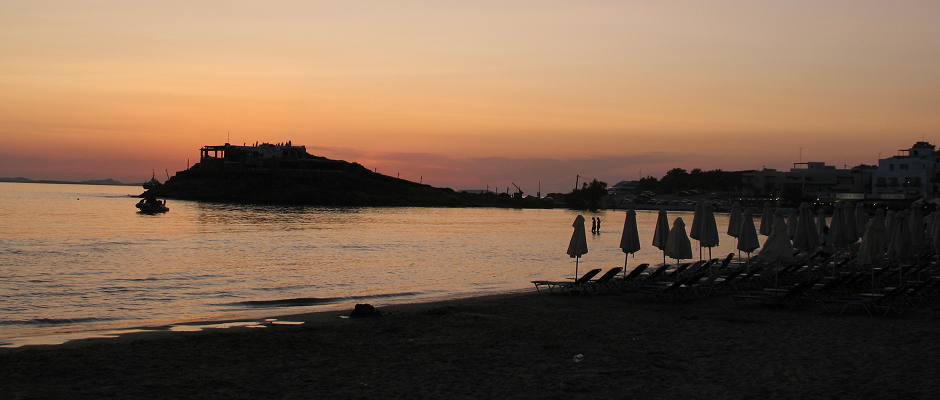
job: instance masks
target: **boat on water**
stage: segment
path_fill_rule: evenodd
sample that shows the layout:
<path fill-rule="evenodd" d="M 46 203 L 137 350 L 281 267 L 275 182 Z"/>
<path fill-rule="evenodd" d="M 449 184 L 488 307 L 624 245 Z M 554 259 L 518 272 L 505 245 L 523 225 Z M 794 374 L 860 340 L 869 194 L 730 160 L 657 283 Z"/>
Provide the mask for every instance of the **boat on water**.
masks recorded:
<path fill-rule="evenodd" d="M 153 194 L 149 193 L 151 190 L 159 188 L 162 184 L 155 178 L 155 174 L 152 174 L 151 179 L 142 186 L 149 191 L 141 196 L 143 197 L 136 205 L 136 207 L 140 213 L 147 214 L 156 214 L 165 213 L 169 211 L 165 200 L 158 200 Z"/>
<path fill-rule="evenodd" d="M 169 209 L 166 205 L 166 200 L 158 200 L 152 197 L 148 197 L 140 200 L 136 205 L 140 213 L 149 214 L 154 214 L 165 213 L 169 211 Z"/>

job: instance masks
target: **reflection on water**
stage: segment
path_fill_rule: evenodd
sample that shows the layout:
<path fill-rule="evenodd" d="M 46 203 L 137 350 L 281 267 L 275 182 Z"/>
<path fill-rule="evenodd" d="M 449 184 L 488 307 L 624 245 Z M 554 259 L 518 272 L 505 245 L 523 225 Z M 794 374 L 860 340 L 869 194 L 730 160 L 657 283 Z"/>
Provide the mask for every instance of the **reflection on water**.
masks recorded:
<path fill-rule="evenodd" d="M 67 334 L 178 322 L 261 317 L 273 313 L 290 313 L 339 307 L 348 308 L 350 303 L 368 301 L 382 304 L 524 289 L 535 279 L 557 279 L 573 273 L 573 261 L 565 256 L 571 223 L 577 213 L 565 210 L 280 207 L 170 201 L 169 214 L 150 216 L 135 213 L 135 199 L 124 196 L 140 191 L 134 187 L 20 184 L 0 182 L 0 340 L 51 334 Z M 612 211 L 588 215 L 603 218 L 604 233 L 587 237 L 590 251 L 582 260 L 583 269 L 623 266 L 624 256 L 617 247 L 624 213 Z M 656 213 L 637 212 L 643 249 L 628 264 L 661 261 L 661 252 L 649 246 Z M 715 256 L 731 252 L 734 239 L 722 236 L 722 246 L 714 251 Z M 725 230 L 726 216 L 719 216 L 719 230 Z"/>

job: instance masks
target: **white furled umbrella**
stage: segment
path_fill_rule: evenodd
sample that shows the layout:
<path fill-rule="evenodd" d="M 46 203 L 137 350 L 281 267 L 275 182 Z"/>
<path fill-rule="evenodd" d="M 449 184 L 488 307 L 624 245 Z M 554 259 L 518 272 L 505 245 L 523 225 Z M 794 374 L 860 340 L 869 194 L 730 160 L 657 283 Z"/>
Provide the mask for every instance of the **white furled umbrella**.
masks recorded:
<path fill-rule="evenodd" d="M 748 261 L 749 263 L 751 253 L 755 250 L 759 248 L 758 235 L 752 214 L 750 210 L 746 210 L 742 216 L 737 246 L 737 250 L 745 252 L 748 256 Z"/>
<path fill-rule="evenodd" d="M 743 213 L 741 205 L 738 201 L 733 204 L 729 214 L 729 222 L 728 227 L 726 232 L 728 236 L 739 238 L 739 233 L 741 229 L 741 225 L 742 221 Z"/>
<path fill-rule="evenodd" d="M 576 258 L 576 267 L 574 279 L 578 280 L 578 266 L 580 257 L 588 253 L 585 229 L 585 218 L 579 214 L 575 219 L 572 225 L 574 229 L 568 247 L 567 254 L 572 258 Z"/>
<path fill-rule="evenodd" d="M 828 226 L 826 220 L 827 216 L 824 208 L 821 206 L 817 212 L 816 221 L 817 232 L 820 240 L 821 245 L 826 246 L 830 244 L 828 231 Z"/>
<path fill-rule="evenodd" d="M 726 231 L 726 235 L 736 238 L 736 246 L 739 241 L 742 219 L 743 217 L 741 204 L 738 202 L 734 202 L 732 206 L 731 210 L 729 214 L 729 220 L 728 227 Z M 739 259 L 741 254 L 739 250 L 738 255 Z"/>
<path fill-rule="evenodd" d="M 912 206 L 909 212 L 908 223 L 911 233 L 910 239 L 911 241 L 911 249 L 914 254 L 920 254 L 924 249 L 926 242 L 925 236 L 924 219 L 922 209 L 920 206 Z"/>
<path fill-rule="evenodd" d="M 857 263 L 860 265 L 872 265 L 881 261 L 884 255 L 887 244 L 887 234 L 883 220 L 883 216 L 876 214 L 869 222 L 866 227 L 858 252 Z"/>
<path fill-rule="evenodd" d="M 783 215 L 779 214 L 775 217 L 773 224 L 773 230 L 765 242 L 758 256 L 763 262 L 774 262 L 778 265 L 775 271 L 775 287 L 777 283 L 777 275 L 782 263 L 791 261 L 794 257 L 794 249 L 790 240 L 787 234 L 787 226 Z"/>
<path fill-rule="evenodd" d="M 937 216 L 939 213 L 935 211 L 925 216 L 926 229 L 926 233 L 929 247 L 934 250 L 933 241 L 935 237 L 934 233 L 937 227 Z"/>
<path fill-rule="evenodd" d="M 720 242 L 719 233 L 716 220 L 714 213 L 712 204 L 710 202 L 706 202 L 703 208 L 702 224 L 700 227 L 700 236 L 699 240 L 700 248 L 703 247 L 708 248 L 709 252 L 709 260 L 712 256 L 711 248 L 718 246 Z"/>
<path fill-rule="evenodd" d="M 770 235 L 772 232 L 772 226 L 775 220 L 774 217 L 774 213 L 770 203 L 769 202 L 764 204 L 760 222 L 759 233 L 766 236 Z"/>
<path fill-rule="evenodd" d="M 859 266 L 871 265 L 872 291 L 875 291 L 875 267 L 883 258 L 885 252 L 886 242 L 886 235 L 885 226 L 882 220 L 883 216 L 876 214 L 867 224 L 865 230 L 858 252 L 856 261 Z"/>
<path fill-rule="evenodd" d="M 620 244 L 620 248 L 625 254 L 625 258 L 623 270 L 624 276 L 626 278 L 627 270 L 627 262 L 629 255 L 636 253 L 641 248 L 638 234 L 638 230 L 635 210 L 630 209 L 626 211 L 626 216 L 623 228 Z"/>
<path fill-rule="evenodd" d="M 784 217 L 778 214 L 774 219 L 773 226 L 773 230 L 764 244 L 758 256 L 761 260 L 781 262 L 789 261 L 793 259 L 794 248 L 787 234 L 787 226 Z"/>
<path fill-rule="evenodd" d="M 848 203 L 842 203 L 843 210 L 844 226 L 844 231 L 849 242 L 849 243 L 853 243 L 857 242 L 861 235 L 859 231 L 860 229 L 864 229 L 864 227 L 856 227 L 856 221 L 855 208 Z"/>
<path fill-rule="evenodd" d="M 890 229 L 888 232 L 888 243 L 886 255 L 890 260 L 900 261 L 909 258 L 911 251 L 911 230 L 908 223 L 908 212 L 903 210 L 893 214 L 893 221 L 890 225 Z M 903 263 L 898 262 L 899 271 L 899 284 L 903 284 Z"/>
<path fill-rule="evenodd" d="M 909 257 L 911 249 L 911 230 L 908 223 L 908 212 L 903 210 L 893 213 L 887 213 L 894 220 L 886 226 L 889 226 L 888 236 L 887 256 L 893 260 L 901 260 Z"/>
<path fill-rule="evenodd" d="M 936 211 L 931 214 L 932 218 L 931 217 L 932 222 L 931 229 L 931 247 L 934 251 L 936 253 L 940 254 L 940 211 Z"/>
<path fill-rule="evenodd" d="M 689 232 L 689 237 L 698 241 L 699 241 L 700 261 L 702 258 L 702 246 L 701 242 L 703 221 L 706 205 L 706 200 L 700 200 L 696 205 L 691 226 Z"/>
<path fill-rule="evenodd" d="M 890 236 L 893 231 L 892 227 L 895 221 L 894 222 L 895 211 L 891 210 L 887 210 L 885 216 L 886 231 L 887 231 L 889 236 L 889 240 L 890 240 Z"/>
<path fill-rule="evenodd" d="M 690 240 L 686 233 L 685 224 L 681 217 L 675 218 L 675 220 L 669 233 L 666 245 L 665 254 L 669 257 L 676 259 L 677 265 L 680 260 L 692 258 L 692 249 Z"/>
<path fill-rule="evenodd" d="M 787 234 L 792 241 L 796 233 L 797 221 L 799 217 L 798 211 L 792 210 L 787 211 L 789 214 L 787 218 L 787 227 L 788 225 Z"/>
<path fill-rule="evenodd" d="M 654 231 L 652 242 L 653 246 L 663 251 L 663 255 L 664 265 L 666 262 L 666 247 L 670 230 L 667 213 L 665 209 L 660 209 Z"/>
<path fill-rule="evenodd" d="M 848 238 L 849 237 L 845 227 L 844 208 L 838 205 L 833 207 L 833 214 L 831 219 L 831 223 L 829 231 L 829 238 L 830 244 L 837 249 L 841 249 L 847 247 L 851 243 Z"/>
<path fill-rule="evenodd" d="M 855 211 L 856 228 L 857 228 L 860 237 L 864 235 L 867 228 L 869 217 L 863 203 L 860 202 L 856 204 Z"/>
<path fill-rule="evenodd" d="M 689 228 L 689 237 L 692 239 L 699 239 L 701 232 L 701 225 L 705 204 L 705 200 L 701 200 L 696 203 L 691 226 Z"/>
<path fill-rule="evenodd" d="M 802 203 L 799 208 L 798 218 L 795 222 L 795 232 L 793 240 L 793 245 L 796 249 L 807 253 L 816 250 L 820 244 L 812 208 L 807 203 Z"/>

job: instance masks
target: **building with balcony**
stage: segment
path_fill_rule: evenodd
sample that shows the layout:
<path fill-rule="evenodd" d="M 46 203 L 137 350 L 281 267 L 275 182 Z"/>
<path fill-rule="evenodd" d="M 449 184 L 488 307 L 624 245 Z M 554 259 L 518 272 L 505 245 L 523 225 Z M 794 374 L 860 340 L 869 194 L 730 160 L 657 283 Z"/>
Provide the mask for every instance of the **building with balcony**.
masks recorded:
<path fill-rule="evenodd" d="M 873 175 L 872 192 L 873 198 L 886 199 L 898 199 L 933 198 L 938 191 L 940 184 L 936 178 L 936 174 L 940 171 L 940 157 L 937 152 L 935 146 L 927 142 L 916 142 L 911 148 L 899 150 L 899 154 L 888 158 L 880 159 L 877 169 Z"/>

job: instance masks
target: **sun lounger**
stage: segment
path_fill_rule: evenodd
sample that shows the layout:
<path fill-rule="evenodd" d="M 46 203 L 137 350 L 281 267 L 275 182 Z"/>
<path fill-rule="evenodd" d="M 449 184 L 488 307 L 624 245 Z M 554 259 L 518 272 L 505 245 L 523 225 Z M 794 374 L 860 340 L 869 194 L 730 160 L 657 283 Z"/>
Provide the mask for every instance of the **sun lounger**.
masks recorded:
<path fill-rule="evenodd" d="M 882 311 L 883 315 L 887 315 L 892 311 L 901 311 L 896 305 L 895 301 L 909 289 L 903 286 L 899 286 L 882 293 L 859 293 L 854 295 L 831 299 L 828 303 L 841 305 L 840 314 L 844 312 L 851 307 L 856 306 L 865 310 L 871 317 L 874 311 Z"/>
<path fill-rule="evenodd" d="M 647 275 L 644 281 L 653 281 L 657 280 L 665 274 L 665 271 L 671 266 L 668 264 L 662 264 L 655 269 Z"/>
<path fill-rule="evenodd" d="M 766 289 L 758 291 L 752 291 L 731 296 L 735 302 L 748 302 L 755 301 L 765 306 L 788 306 L 793 307 L 801 304 L 805 294 L 819 281 L 819 277 L 798 283 L 789 288 L 781 289 Z"/>
<path fill-rule="evenodd" d="M 629 272 L 623 280 L 628 282 L 636 280 L 644 272 L 648 269 L 649 265 L 648 263 L 643 263 L 634 268 L 631 272 Z"/>
<path fill-rule="evenodd" d="M 539 293 L 541 293 L 540 288 L 543 287 L 547 287 L 551 291 L 557 288 L 564 289 L 568 288 L 579 287 L 589 281 L 603 270 L 600 269 L 594 269 L 589 271 L 576 280 L 574 281 L 532 281 L 532 282 Z"/>
<path fill-rule="evenodd" d="M 608 286 L 612 283 L 614 278 L 622 271 L 622 267 L 614 267 L 609 270 L 599 278 L 594 280 L 588 281 L 585 283 L 585 287 L 593 289 L 595 292 L 599 290 L 599 288 Z"/>

